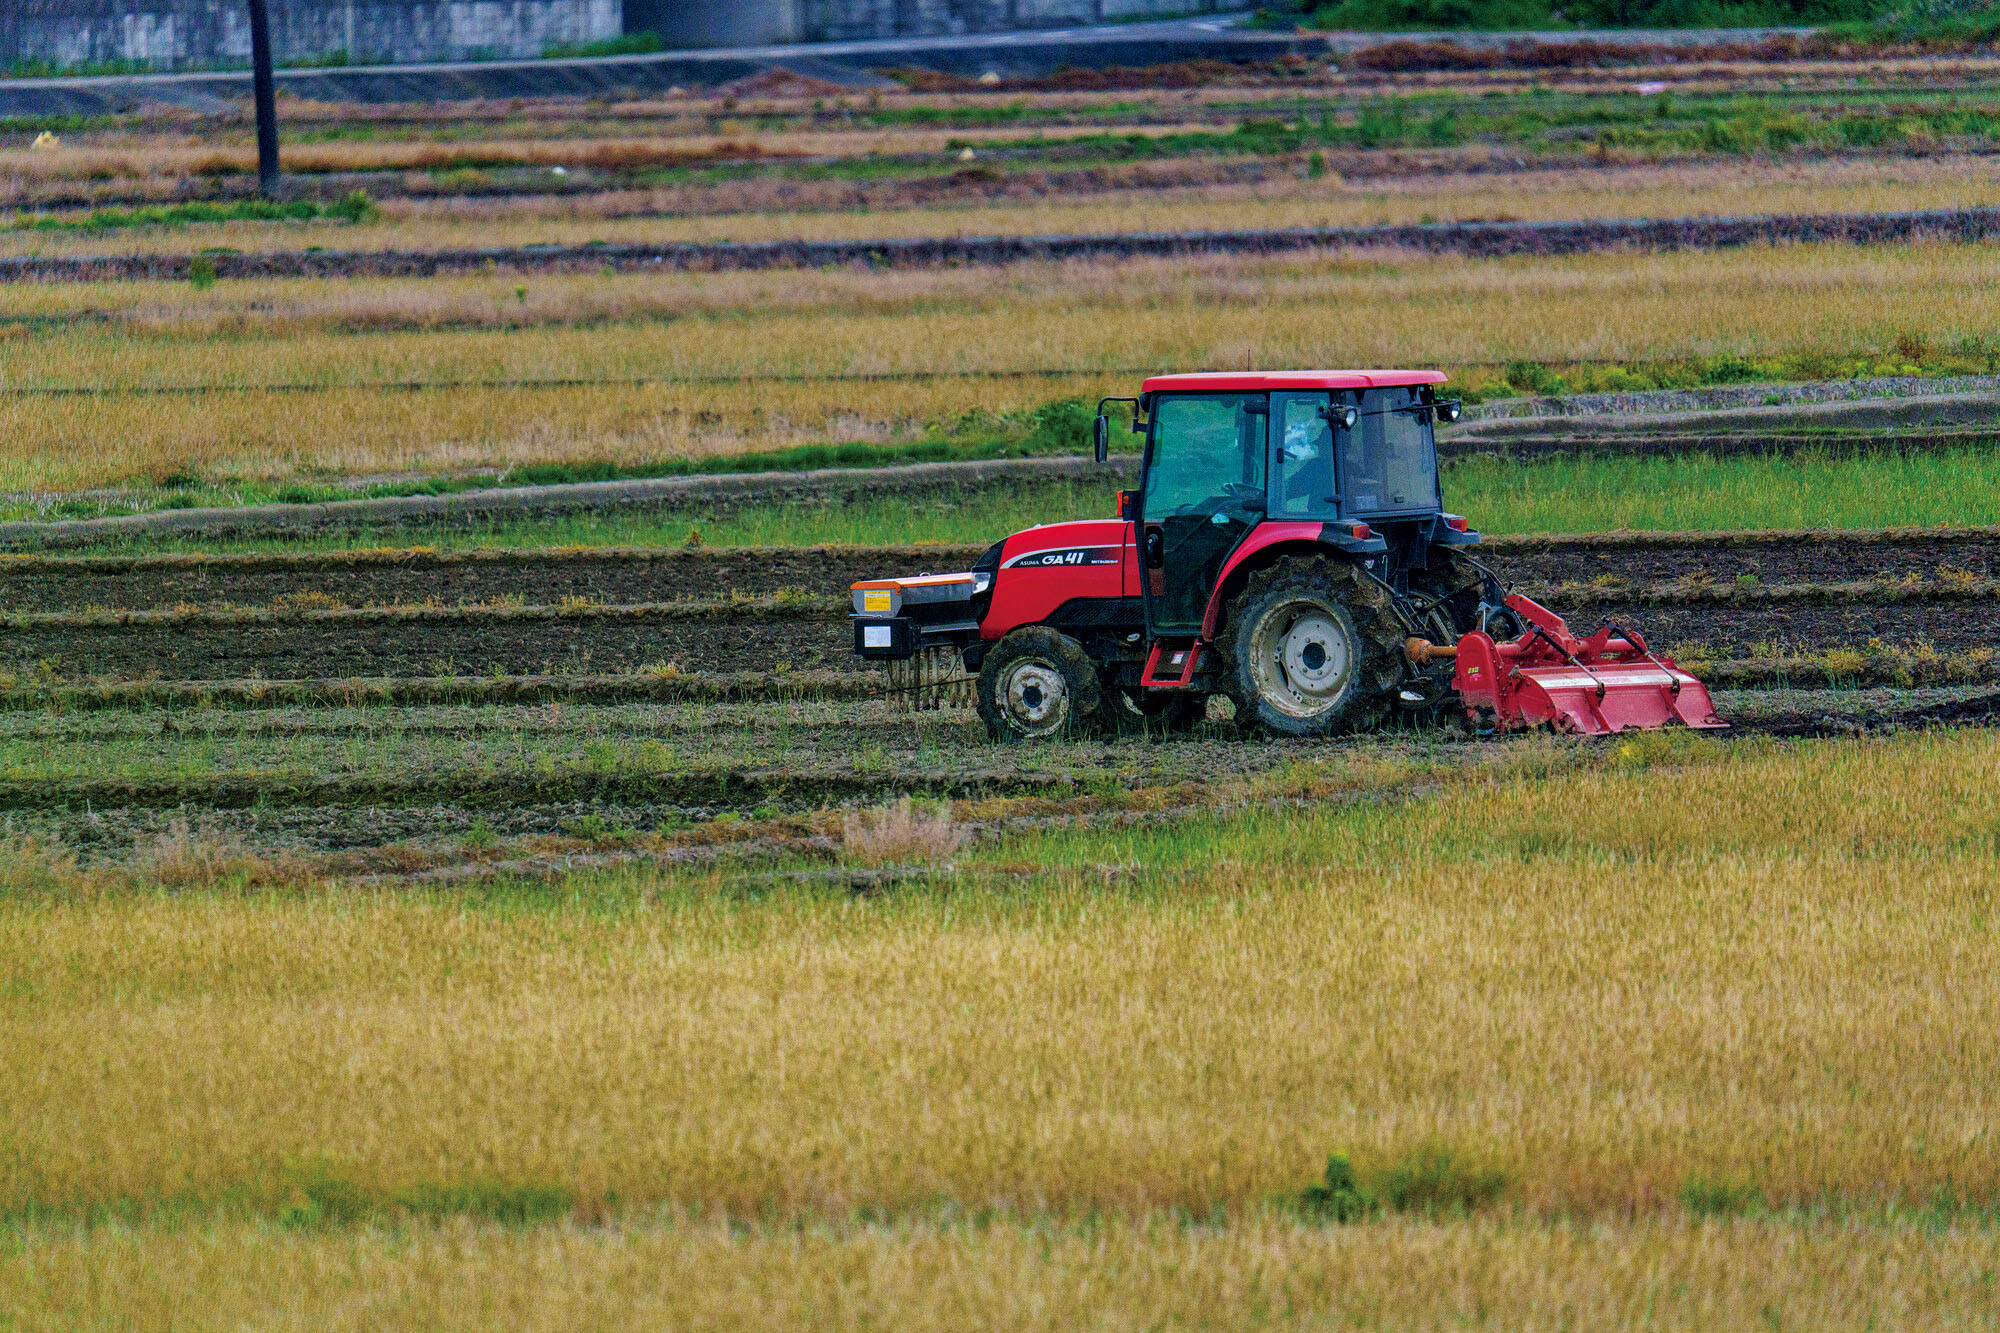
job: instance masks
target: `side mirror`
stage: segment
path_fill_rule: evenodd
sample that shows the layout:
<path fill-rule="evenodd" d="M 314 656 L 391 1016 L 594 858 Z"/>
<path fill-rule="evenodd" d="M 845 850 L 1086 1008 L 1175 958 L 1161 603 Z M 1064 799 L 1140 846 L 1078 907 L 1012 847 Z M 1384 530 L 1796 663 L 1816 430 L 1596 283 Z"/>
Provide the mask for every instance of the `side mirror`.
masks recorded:
<path fill-rule="evenodd" d="M 1319 409 L 1322 418 L 1342 429 L 1353 431 L 1358 422 L 1358 409 L 1352 405 L 1330 406 Z"/>
<path fill-rule="evenodd" d="M 1110 431 L 1109 419 L 1101 412 L 1095 419 L 1093 432 L 1095 461 L 1100 465 L 1107 463 L 1108 459 Z"/>

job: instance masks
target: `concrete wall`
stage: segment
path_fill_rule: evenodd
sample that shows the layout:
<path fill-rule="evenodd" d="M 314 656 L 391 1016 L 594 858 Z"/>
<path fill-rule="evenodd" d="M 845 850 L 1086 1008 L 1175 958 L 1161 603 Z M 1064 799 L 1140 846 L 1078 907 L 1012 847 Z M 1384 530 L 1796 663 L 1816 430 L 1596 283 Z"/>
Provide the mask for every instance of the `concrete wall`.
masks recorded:
<path fill-rule="evenodd" d="M 463 59 L 483 56 L 536 57 L 551 45 L 598 41 L 623 33 L 623 0 L 270 0 L 275 48 L 280 61 L 305 61 L 341 52 L 357 62 Z M 0 0 L 0 64 L 43 63 L 66 67 L 136 60 L 161 69 L 247 62 L 251 53 L 248 7 L 244 0 Z"/>
<path fill-rule="evenodd" d="M 1250 8 L 1257 0 L 626 0 L 627 29 L 658 31 L 670 46 L 710 46 L 922 36 L 1072 26 L 1149 17 L 1177 17 L 1193 12 L 1233 12 Z"/>

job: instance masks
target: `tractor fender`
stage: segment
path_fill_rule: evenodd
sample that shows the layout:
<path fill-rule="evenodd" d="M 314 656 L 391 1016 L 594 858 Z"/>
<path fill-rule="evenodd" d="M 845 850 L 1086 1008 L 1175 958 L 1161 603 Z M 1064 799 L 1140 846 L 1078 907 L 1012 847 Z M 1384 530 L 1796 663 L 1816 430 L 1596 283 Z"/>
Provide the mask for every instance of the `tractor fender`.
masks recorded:
<path fill-rule="evenodd" d="M 1344 526 L 1315 522 L 1268 522 L 1259 525 L 1235 548 L 1222 567 L 1204 614 L 1200 638 L 1212 642 L 1228 602 L 1247 581 L 1250 574 L 1286 554 L 1335 554 L 1352 559 L 1366 559 L 1386 553 L 1387 545 L 1380 537 L 1357 538 L 1349 535 Z"/>

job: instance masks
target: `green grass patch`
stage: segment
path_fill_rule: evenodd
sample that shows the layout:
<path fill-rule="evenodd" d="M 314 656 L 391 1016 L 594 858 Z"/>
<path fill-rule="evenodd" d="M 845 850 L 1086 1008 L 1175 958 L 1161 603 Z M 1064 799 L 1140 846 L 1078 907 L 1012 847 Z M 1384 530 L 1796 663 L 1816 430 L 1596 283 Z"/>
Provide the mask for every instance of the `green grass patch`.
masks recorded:
<path fill-rule="evenodd" d="M 1579 29 L 1751 27 L 1797 26 L 1870 20 L 1892 8 L 1885 0 L 1639 0 L 1566 0 L 1558 6 L 1551 0 L 1341 0 L 1331 4 L 1290 6 L 1307 12 L 1306 25 L 1322 29 L 1388 31 L 1559 31 Z"/>
<path fill-rule="evenodd" d="M 1485 457 L 1446 461 L 1443 482 L 1447 505 L 1488 535 L 1636 530 L 1790 529 L 2000 525 L 2000 454 L 1968 449 L 1908 454 L 1718 458 L 1702 455 L 1629 459 L 1591 456 L 1528 462 Z M 341 550 L 361 546 L 422 544 L 441 547 L 901 545 L 916 543 L 983 545 L 1033 524 L 1112 516 L 1117 479 L 1100 481 L 1010 482 L 939 494 L 740 505 L 694 512 L 585 514 L 464 526 L 380 528 L 310 537 L 177 540 L 144 543 L 146 549 L 225 551 Z"/>
<path fill-rule="evenodd" d="M 8 225 L 11 230 L 47 232 L 100 232 L 149 227 L 170 227 L 248 221 L 336 221 L 360 224 L 374 220 L 380 212 L 367 192 L 356 190 L 331 203 L 308 200 L 281 201 L 252 199 L 224 202 L 199 201 L 170 205 L 101 209 L 78 215 L 33 215 L 17 213 Z"/>
<path fill-rule="evenodd" d="M 544 47 L 541 55 L 546 59 L 581 59 L 657 53 L 665 49 L 665 42 L 657 32 L 641 31 L 621 35 L 617 37 L 581 43 L 556 43 Z"/>
<path fill-rule="evenodd" d="M 1447 462 L 1443 482 L 1448 505 L 1489 533 L 1542 533 L 1634 530 L 1781 529 L 1991 525 L 2000 519 L 2000 454 L 1971 449 L 1842 457 L 1805 455 L 1720 458 L 1704 455 L 1626 459 L 1590 456 L 1531 462 L 1476 458 Z"/>

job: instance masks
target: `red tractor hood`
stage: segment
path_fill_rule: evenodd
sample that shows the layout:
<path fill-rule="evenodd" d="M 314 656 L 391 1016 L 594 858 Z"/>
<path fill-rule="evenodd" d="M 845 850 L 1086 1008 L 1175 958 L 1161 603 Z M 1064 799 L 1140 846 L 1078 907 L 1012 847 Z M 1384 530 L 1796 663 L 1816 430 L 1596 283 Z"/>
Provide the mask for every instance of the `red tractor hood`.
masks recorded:
<path fill-rule="evenodd" d="M 1122 563 L 1123 551 L 1132 541 L 1130 524 L 1117 518 L 1073 521 L 1034 527 L 1012 535 L 1003 544 L 1000 568 L 1045 567 L 1080 568 Z"/>

